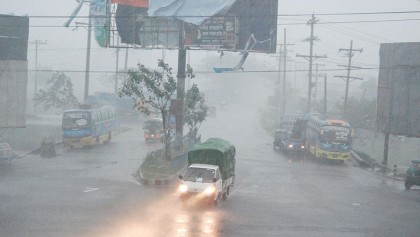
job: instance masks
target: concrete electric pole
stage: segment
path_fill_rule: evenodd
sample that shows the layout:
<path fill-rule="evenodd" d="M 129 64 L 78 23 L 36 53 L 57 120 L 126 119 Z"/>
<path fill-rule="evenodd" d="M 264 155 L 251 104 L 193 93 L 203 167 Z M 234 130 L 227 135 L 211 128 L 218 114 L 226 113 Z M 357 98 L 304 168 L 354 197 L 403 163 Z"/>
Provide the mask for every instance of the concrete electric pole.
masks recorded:
<path fill-rule="evenodd" d="M 315 40 L 318 40 L 318 38 L 314 36 L 314 26 L 318 21 L 314 16 L 314 14 L 312 14 L 312 18 L 306 23 L 311 26 L 311 33 L 310 37 L 305 40 L 310 42 L 310 50 L 309 55 L 301 55 L 297 54 L 296 57 L 303 57 L 309 61 L 309 65 L 308 86 L 308 93 L 307 108 L 307 112 L 310 113 L 311 111 L 311 102 L 312 86 L 312 74 L 313 60 L 316 59 L 321 58 L 325 58 L 328 56 L 324 55 L 320 56 L 316 55 L 313 55 L 313 45 Z"/>
<path fill-rule="evenodd" d="M 35 92 L 34 96 L 37 92 L 37 85 L 38 63 L 38 51 L 39 45 L 43 45 L 47 44 L 47 41 L 42 41 L 37 39 L 33 42 L 31 42 L 31 44 L 35 44 L 35 75 L 34 94 Z"/>
<path fill-rule="evenodd" d="M 90 66 L 90 59 L 91 41 L 91 30 L 92 32 L 91 25 L 91 19 L 90 12 L 89 10 L 88 23 L 88 30 L 87 43 L 86 58 L 85 75 L 85 79 L 84 98 L 84 103 L 88 102 L 87 101 L 89 90 L 89 84 Z"/>
<path fill-rule="evenodd" d="M 361 68 L 359 67 L 355 67 L 351 65 L 352 63 L 352 57 L 354 56 L 354 52 L 361 52 L 364 50 L 362 49 L 353 49 L 353 41 L 351 40 L 349 49 L 339 49 L 340 53 L 341 51 L 345 51 L 347 52 L 348 60 L 348 65 L 337 65 L 339 66 L 346 67 L 347 69 L 347 75 L 345 76 L 335 76 L 333 77 L 345 78 L 346 85 L 344 103 L 343 115 L 346 119 L 347 113 L 348 94 L 349 88 L 349 83 L 354 80 L 364 80 L 361 78 L 355 77 L 351 77 L 350 74 L 351 69 L 354 68 Z"/>
<path fill-rule="evenodd" d="M 38 82 L 38 51 L 39 45 L 43 45 L 47 44 L 47 41 L 42 41 L 37 39 L 33 42 L 30 42 L 31 44 L 35 44 L 35 72 L 34 89 L 34 97 L 36 96 L 38 89 L 37 90 Z M 36 106 L 34 103 L 34 113 L 36 113 Z"/>
<path fill-rule="evenodd" d="M 119 49 L 120 51 L 119 45 L 119 41 L 117 38 L 116 58 L 116 65 L 115 74 L 115 78 L 114 93 L 117 94 L 118 94 L 118 77 L 119 71 L 118 73 L 119 65 Z"/>

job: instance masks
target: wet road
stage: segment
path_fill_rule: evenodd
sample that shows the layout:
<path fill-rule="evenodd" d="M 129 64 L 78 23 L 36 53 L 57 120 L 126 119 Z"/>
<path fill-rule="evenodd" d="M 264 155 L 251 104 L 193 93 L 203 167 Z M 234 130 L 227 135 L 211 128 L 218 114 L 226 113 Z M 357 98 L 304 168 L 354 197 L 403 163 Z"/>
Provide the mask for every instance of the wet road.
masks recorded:
<path fill-rule="evenodd" d="M 405 191 L 402 183 L 353 166 L 351 162 L 346 162 L 342 165 L 332 165 L 294 157 L 286 157 L 272 148 L 272 138 L 260 128 L 258 115 L 248 109 L 249 103 L 238 103 L 233 107 L 218 112 L 216 118 L 210 118 L 200 129 L 203 141 L 210 137 L 220 137 L 230 140 L 237 148 L 237 172 L 236 183 L 228 200 L 217 207 L 186 207 L 179 202 L 175 186 L 163 187 L 145 186 L 136 182 L 132 175 L 142 162 L 147 152 L 157 148 L 159 144 L 145 144 L 141 134 L 140 126 L 120 134 L 108 145 L 102 145 L 86 150 L 58 150 L 59 156 L 50 159 L 32 155 L 13 161 L 11 166 L 0 166 L 0 236 L 19 237 L 77 236 L 126 237 L 136 236 L 147 237 L 173 236 L 177 237 L 264 236 L 420 236 L 420 189 Z"/>

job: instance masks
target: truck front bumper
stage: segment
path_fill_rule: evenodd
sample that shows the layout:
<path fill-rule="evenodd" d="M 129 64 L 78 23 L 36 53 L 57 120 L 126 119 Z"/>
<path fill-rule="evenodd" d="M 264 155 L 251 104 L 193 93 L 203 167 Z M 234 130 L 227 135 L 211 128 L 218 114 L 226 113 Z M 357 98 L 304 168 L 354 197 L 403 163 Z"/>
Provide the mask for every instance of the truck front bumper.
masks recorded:
<path fill-rule="evenodd" d="M 215 193 L 208 195 L 201 192 L 185 192 L 180 194 L 180 199 L 183 201 L 188 201 L 205 202 L 209 202 L 209 203 L 215 200 Z"/>

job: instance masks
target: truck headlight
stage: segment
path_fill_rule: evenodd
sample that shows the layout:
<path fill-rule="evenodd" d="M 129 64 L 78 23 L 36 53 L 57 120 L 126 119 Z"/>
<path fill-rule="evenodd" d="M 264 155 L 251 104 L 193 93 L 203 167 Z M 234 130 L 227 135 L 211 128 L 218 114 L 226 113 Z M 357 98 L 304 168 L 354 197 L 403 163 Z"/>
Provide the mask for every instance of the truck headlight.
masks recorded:
<path fill-rule="evenodd" d="M 306 147 L 303 145 L 301 145 L 301 149 L 304 149 Z"/>
<path fill-rule="evenodd" d="M 204 192 L 206 195 L 210 195 L 214 193 L 215 191 L 215 187 L 213 186 L 209 186 L 211 187 L 206 188 Z"/>
<path fill-rule="evenodd" d="M 183 193 L 187 191 L 188 189 L 186 185 L 185 184 L 181 184 L 183 185 L 180 185 L 179 190 L 182 194 Z"/>
<path fill-rule="evenodd" d="M 288 145 L 288 148 L 293 148 L 293 145 L 289 144 L 291 145 Z"/>

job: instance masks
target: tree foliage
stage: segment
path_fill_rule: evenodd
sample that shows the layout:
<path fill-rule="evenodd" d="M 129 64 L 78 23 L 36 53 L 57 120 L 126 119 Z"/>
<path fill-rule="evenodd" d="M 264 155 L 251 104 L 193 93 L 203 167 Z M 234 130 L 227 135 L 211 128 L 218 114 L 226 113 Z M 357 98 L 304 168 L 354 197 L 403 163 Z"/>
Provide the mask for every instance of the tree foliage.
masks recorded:
<path fill-rule="evenodd" d="M 48 79 L 46 84 L 48 88 L 46 90 L 40 89 L 36 94 L 33 100 L 36 105 L 43 104 L 45 110 L 48 110 L 54 108 L 64 109 L 68 109 L 73 108 L 79 104 L 78 99 L 74 96 L 73 91 L 73 85 L 70 78 L 62 72 L 57 72 L 52 75 L 52 77 Z"/>
<path fill-rule="evenodd" d="M 201 123 L 205 120 L 207 116 L 208 106 L 205 105 L 205 101 L 204 96 L 200 91 L 196 84 L 192 84 L 194 85 L 186 92 L 183 114 L 184 112 L 184 121 L 187 125 L 190 131 L 194 129 L 198 129 L 201 125 Z"/>
<path fill-rule="evenodd" d="M 376 99 L 367 99 L 363 97 L 359 98 L 354 97 L 350 97 L 347 104 L 347 115 L 345 119 L 355 128 L 362 128 L 367 129 L 376 130 L 377 126 L 376 113 Z M 334 114 L 343 114 L 344 107 L 342 103 L 336 103 Z"/>
<path fill-rule="evenodd" d="M 173 75 L 171 67 L 163 61 L 159 59 L 158 64 L 158 70 L 150 69 L 140 63 L 137 70 L 129 70 L 128 75 L 129 77 L 122 83 L 122 87 L 119 92 L 119 97 L 128 96 L 132 98 L 136 101 L 136 108 L 146 114 L 155 113 L 160 113 L 162 117 L 164 130 L 166 129 L 170 103 L 171 99 L 177 88 L 176 81 Z"/>
<path fill-rule="evenodd" d="M 127 79 L 122 83 L 122 87 L 119 92 L 119 97 L 128 96 L 132 98 L 136 101 L 136 109 L 148 115 L 151 113 L 160 113 L 162 118 L 162 123 L 164 131 L 164 135 L 165 151 L 170 151 L 169 150 L 169 142 L 170 132 L 168 124 L 169 124 L 169 116 L 170 102 L 177 89 L 177 84 L 172 72 L 172 68 L 162 60 L 158 60 L 158 70 L 148 69 L 145 65 L 139 64 L 137 70 L 129 70 Z M 165 158 L 168 159 L 169 155 L 165 152 Z"/>
<path fill-rule="evenodd" d="M 171 67 L 162 60 L 158 60 L 158 70 L 150 69 L 143 65 L 139 64 L 137 70 L 129 70 L 127 79 L 123 82 L 119 92 L 119 97 L 128 96 L 132 98 L 136 101 L 136 108 L 145 114 L 160 113 L 162 118 L 163 128 L 165 132 L 164 138 L 166 150 L 169 148 L 169 138 L 170 132 L 168 124 L 169 124 L 169 117 L 170 103 L 173 96 L 177 91 L 177 84 L 176 79 L 173 75 Z M 200 108 L 205 109 L 204 104 L 201 104 L 202 97 L 196 85 L 195 85 L 193 89 L 188 91 L 187 96 L 186 108 L 184 113 L 189 115 L 187 123 L 195 126 L 204 120 L 203 115 L 198 112 Z M 194 74 L 192 68 L 187 64 L 186 78 L 194 78 Z M 189 111 L 189 109 L 194 109 L 194 112 Z"/>

